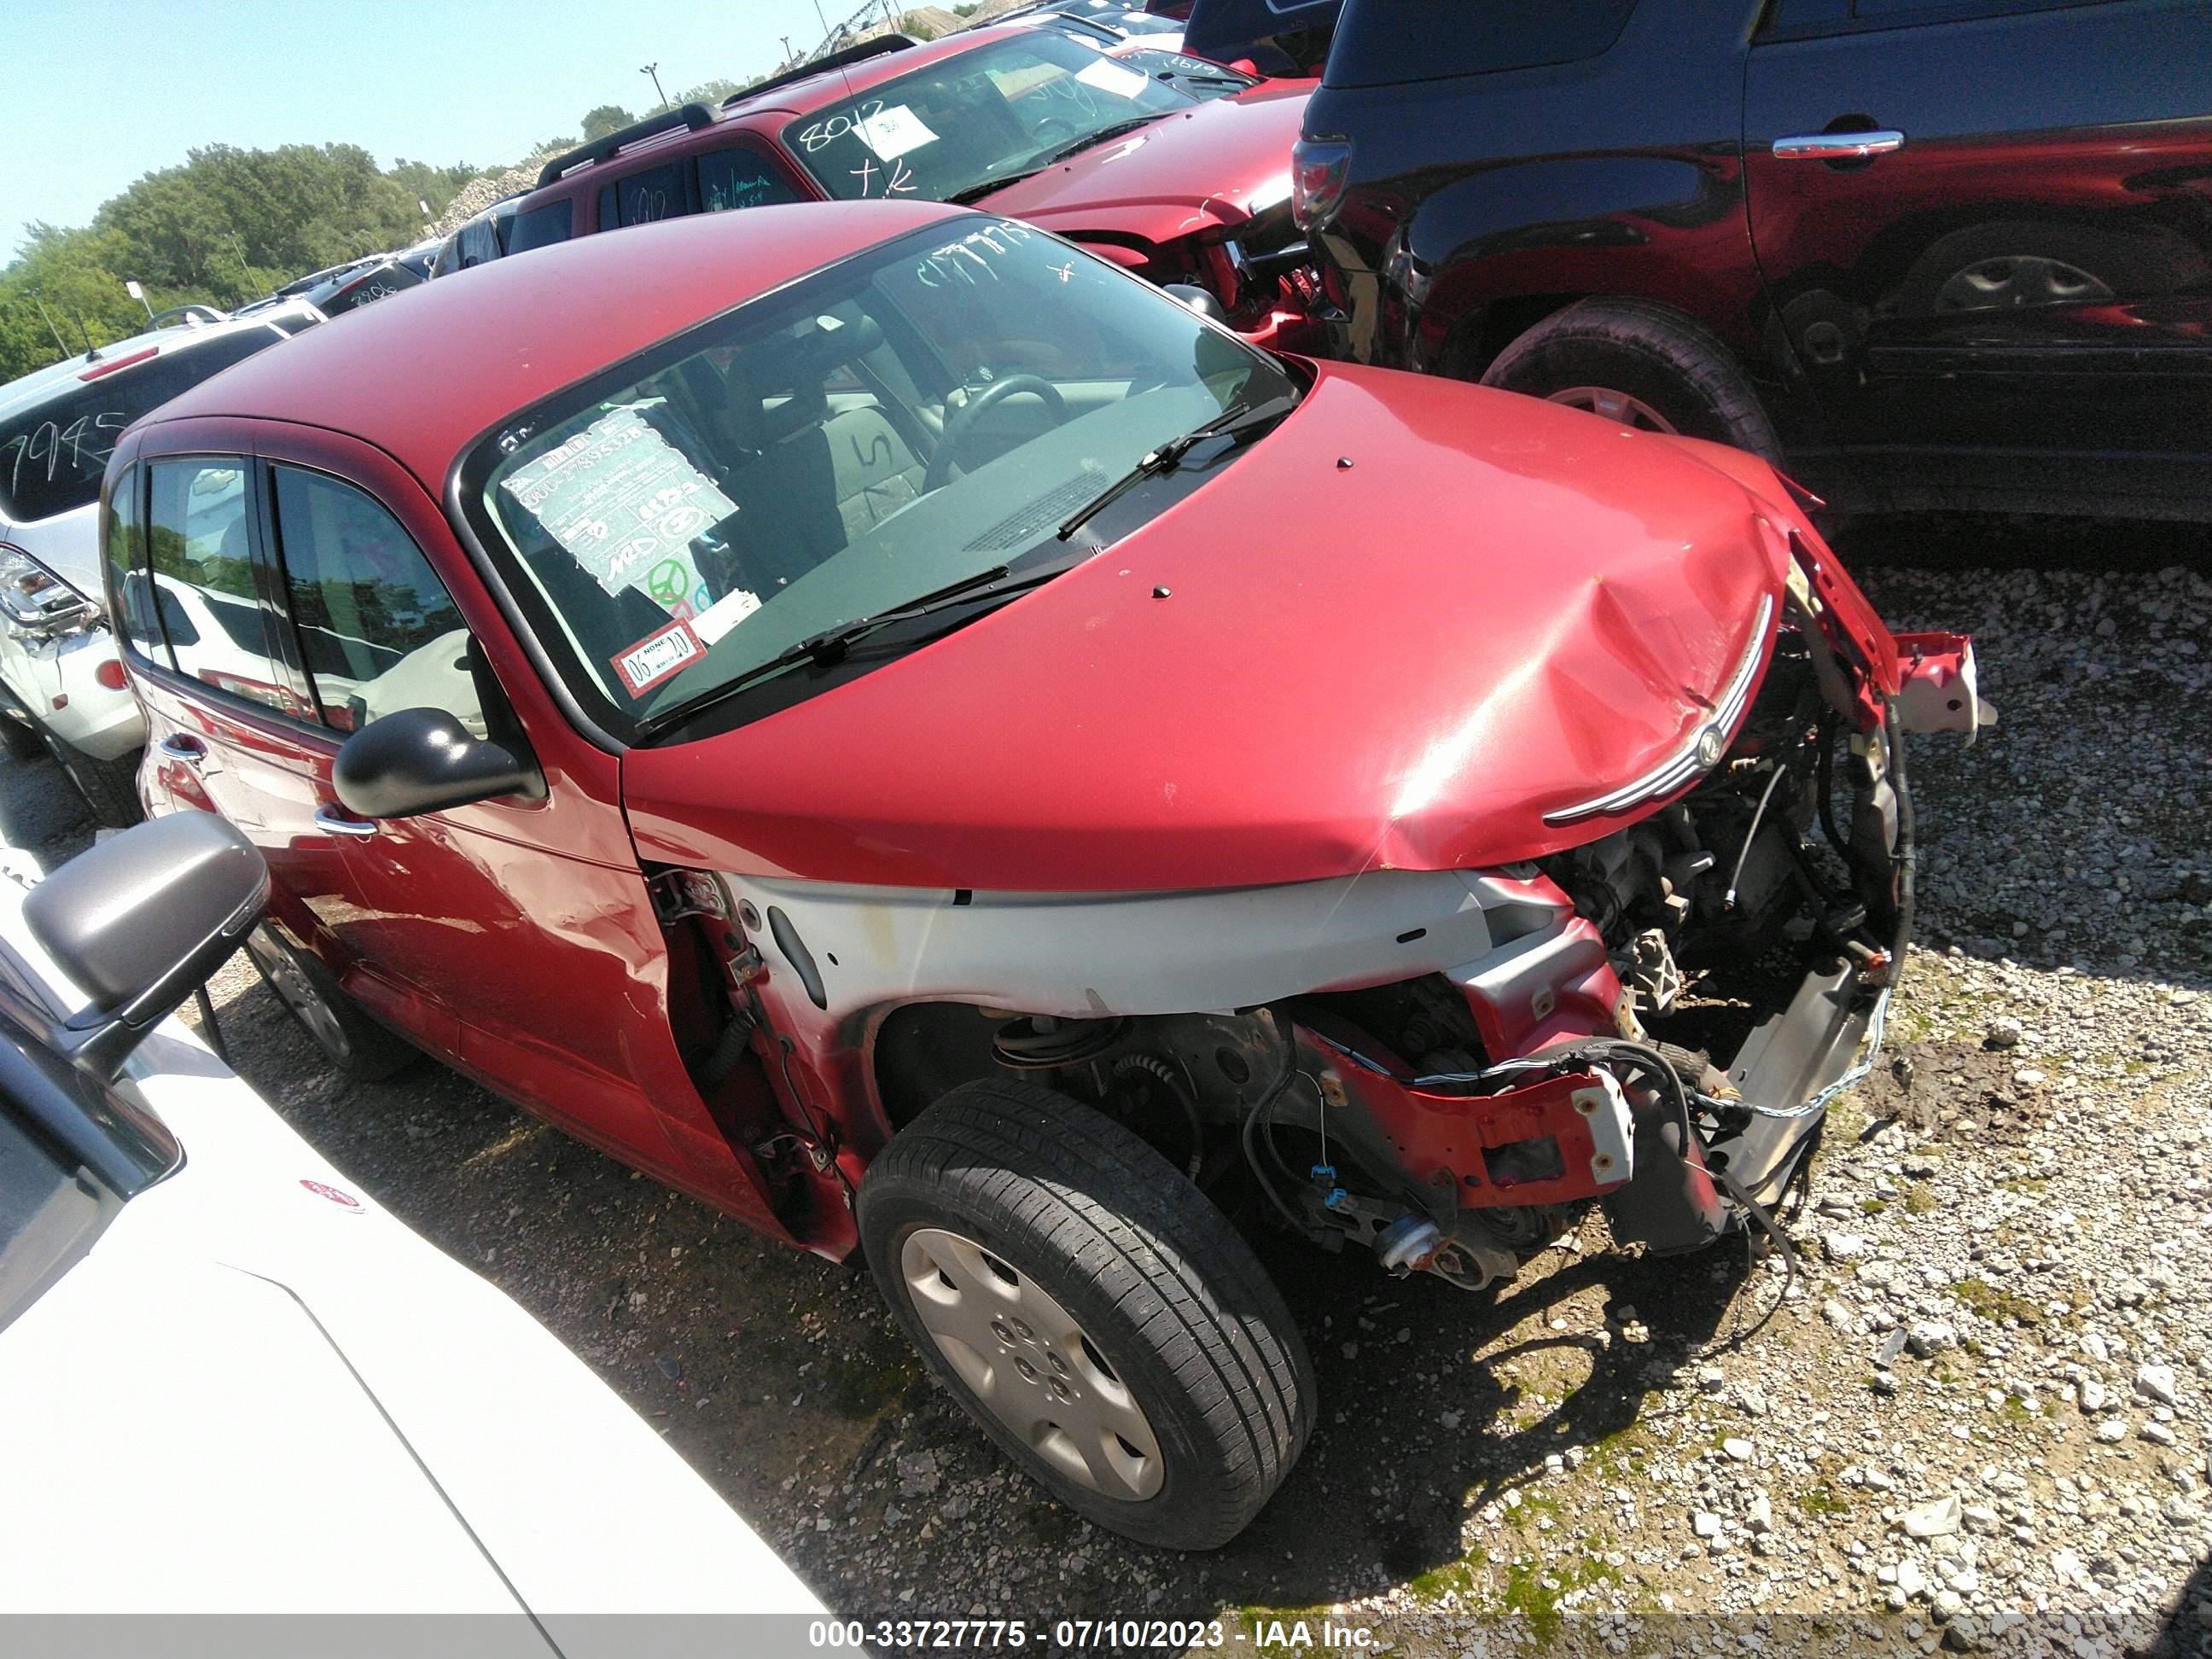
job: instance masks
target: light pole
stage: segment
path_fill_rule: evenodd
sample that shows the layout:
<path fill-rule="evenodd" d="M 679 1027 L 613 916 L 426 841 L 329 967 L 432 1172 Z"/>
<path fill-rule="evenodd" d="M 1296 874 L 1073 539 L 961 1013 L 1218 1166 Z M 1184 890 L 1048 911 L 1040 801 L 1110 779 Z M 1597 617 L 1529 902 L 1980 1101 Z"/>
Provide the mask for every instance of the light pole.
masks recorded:
<path fill-rule="evenodd" d="M 667 101 L 657 76 L 657 62 L 641 67 L 640 72 L 647 75 L 652 81 L 655 89 L 657 100 L 659 105 L 665 105 Z"/>
<path fill-rule="evenodd" d="M 153 320 L 154 312 L 141 284 L 137 280 L 128 280 L 125 283 L 126 290 L 131 297 L 138 299 L 146 310 L 149 323 Z"/>

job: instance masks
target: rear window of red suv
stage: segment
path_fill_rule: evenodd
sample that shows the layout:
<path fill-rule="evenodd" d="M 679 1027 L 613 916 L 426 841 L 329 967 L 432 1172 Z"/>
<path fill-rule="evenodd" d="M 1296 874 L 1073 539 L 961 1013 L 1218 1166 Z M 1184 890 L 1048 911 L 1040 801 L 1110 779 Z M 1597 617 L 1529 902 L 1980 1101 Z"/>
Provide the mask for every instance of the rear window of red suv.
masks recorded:
<path fill-rule="evenodd" d="M 1602 54 L 1616 41 L 1635 6 L 1633 0 L 1346 0 L 1330 50 L 1323 84 L 1333 88 L 1385 86 L 1574 62 Z"/>

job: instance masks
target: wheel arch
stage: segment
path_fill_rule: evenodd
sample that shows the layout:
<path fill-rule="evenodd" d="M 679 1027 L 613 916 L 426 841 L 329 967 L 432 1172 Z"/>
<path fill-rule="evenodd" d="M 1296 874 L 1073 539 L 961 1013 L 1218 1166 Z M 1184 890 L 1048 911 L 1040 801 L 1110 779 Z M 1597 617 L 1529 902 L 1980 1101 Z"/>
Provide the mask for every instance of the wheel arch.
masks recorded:
<path fill-rule="evenodd" d="M 1525 329 L 1576 301 L 1598 297 L 1641 298 L 1680 310 L 1719 336 L 1749 366 L 1762 351 L 1756 315 L 1759 293 L 1738 155 L 1685 153 L 1553 157 L 1488 168 L 1455 180 L 1430 197 L 1393 242 L 1383 261 L 1402 316 L 1404 367 L 1472 378 Z"/>

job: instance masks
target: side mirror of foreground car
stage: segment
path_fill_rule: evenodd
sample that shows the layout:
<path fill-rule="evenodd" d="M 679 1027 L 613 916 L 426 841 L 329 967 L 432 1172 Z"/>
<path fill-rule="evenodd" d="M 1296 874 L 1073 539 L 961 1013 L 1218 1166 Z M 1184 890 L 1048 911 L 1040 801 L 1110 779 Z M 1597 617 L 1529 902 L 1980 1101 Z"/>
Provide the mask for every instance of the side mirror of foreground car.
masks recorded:
<path fill-rule="evenodd" d="M 543 786 L 534 763 L 517 757 L 500 744 L 475 737 L 451 714 L 434 708 L 412 708 L 382 715 L 355 732 L 343 745 L 333 763 L 333 785 L 343 805 L 366 819 L 401 818 L 509 794 L 538 793 Z"/>
<path fill-rule="evenodd" d="M 1196 284 L 1178 283 L 1164 285 L 1161 291 L 1198 314 L 1218 322 L 1225 322 L 1226 314 L 1218 299 L 1206 289 Z"/>
<path fill-rule="evenodd" d="M 81 1070 L 109 1082 L 147 1035 L 222 964 L 261 915 L 270 885 L 262 854 L 232 825 L 210 813 L 186 811 L 143 823 L 76 856 L 33 888 L 23 901 L 23 917 L 32 936 L 90 1000 L 54 1030 L 52 1045 Z"/>

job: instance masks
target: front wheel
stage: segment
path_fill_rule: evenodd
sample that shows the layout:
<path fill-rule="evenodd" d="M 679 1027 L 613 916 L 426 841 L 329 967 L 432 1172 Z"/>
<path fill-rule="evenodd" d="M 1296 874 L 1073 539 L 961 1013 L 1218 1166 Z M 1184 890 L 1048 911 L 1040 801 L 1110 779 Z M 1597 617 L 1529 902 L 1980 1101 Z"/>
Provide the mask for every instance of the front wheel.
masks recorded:
<path fill-rule="evenodd" d="M 1688 316 L 1650 301 L 1626 298 L 1583 301 L 1557 312 L 1516 339 L 1491 363 L 1482 383 L 1582 409 L 1629 426 L 1727 443 L 1778 464 L 1782 456 L 1773 427 L 1749 381 L 1723 343 Z"/>
<path fill-rule="evenodd" d="M 859 1193 L 862 1244 L 879 1288 L 933 1372 L 1002 1449 L 1060 1501 L 1099 1525 L 1151 1546 L 1201 1550 L 1224 1545 L 1248 1525 L 1290 1471 L 1311 1430 L 1316 1392 L 1310 1362 L 1281 1297 L 1243 1241 L 1200 1191 L 1136 1135 L 1079 1102 L 1026 1082 L 987 1079 L 956 1087 L 899 1133 L 872 1165 Z"/>
<path fill-rule="evenodd" d="M 297 947 L 270 924 L 263 921 L 246 935 L 246 950 L 264 981 L 337 1068 L 371 1081 L 392 1076 L 419 1057 L 417 1052 L 356 1006 L 326 967 L 309 952 Z"/>
<path fill-rule="evenodd" d="M 125 756 L 108 760 L 96 758 L 41 727 L 39 733 L 50 755 L 64 770 L 90 807 L 96 821 L 104 827 L 127 829 L 144 817 L 137 781 L 143 750 L 133 750 Z"/>

